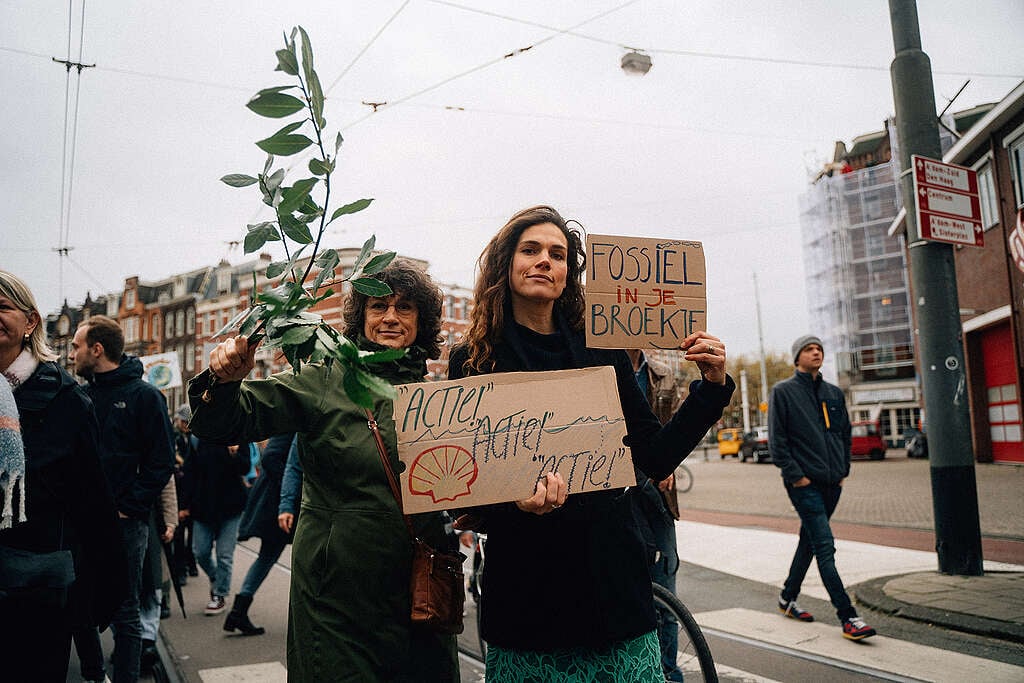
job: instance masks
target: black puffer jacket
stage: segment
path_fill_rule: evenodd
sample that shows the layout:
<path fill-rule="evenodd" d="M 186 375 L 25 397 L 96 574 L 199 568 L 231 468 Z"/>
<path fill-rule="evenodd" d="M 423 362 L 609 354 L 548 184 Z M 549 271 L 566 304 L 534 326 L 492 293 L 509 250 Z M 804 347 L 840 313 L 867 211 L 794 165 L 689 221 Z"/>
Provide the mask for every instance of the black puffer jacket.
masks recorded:
<path fill-rule="evenodd" d="M 184 465 L 184 478 L 188 488 L 183 492 L 187 508 L 193 519 L 205 524 L 215 526 L 241 513 L 246 505 L 247 490 L 242 479 L 251 467 L 248 443 L 242 443 L 234 454 L 230 453 L 227 446 L 200 439 L 196 453 Z"/>
<path fill-rule="evenodd" d="M 38 552 L 71 549 L 74 559 L 76 579 L 69 593 L 68 613 L 73 624 L 106 626 L 122 600 L 127 584 L 127 565 L 114 503 L 101 469 L 97 448 L 97 428 L 92 404 L 71 376 L 52 362 L 40 363 L 32 375 L 13 392 L 19 410 L 26 460 L 27 521 L 0 532 L 0 545 Z"/>
<path fill-rule="evenodd" d="M 769 402 L 769 448 L 773 463 L 780 468 L 782 477 L 788 485 L 805 476 L 815 484 L 834 484 L 848 476 L 850 468 L 851 428 L 842 390 L 823 380 L 820 374 L 815 378 L 798 370 L 794 376 L 775 385 L 771 392 Z"/>
<path fill-rule="evenodd" d="M 150 512 L 173 471 L 173 435 L 165 400 L 159 390 L 141 379 L 143 367 L 138 358 L 124 355 L 118 368 L 104 373 L 98 373 L 91 379 L 86 392 L 93 401 L 100 430 L 100 454 L 103 468 L 119 511 L 130 517 L 148 521 Z"/>

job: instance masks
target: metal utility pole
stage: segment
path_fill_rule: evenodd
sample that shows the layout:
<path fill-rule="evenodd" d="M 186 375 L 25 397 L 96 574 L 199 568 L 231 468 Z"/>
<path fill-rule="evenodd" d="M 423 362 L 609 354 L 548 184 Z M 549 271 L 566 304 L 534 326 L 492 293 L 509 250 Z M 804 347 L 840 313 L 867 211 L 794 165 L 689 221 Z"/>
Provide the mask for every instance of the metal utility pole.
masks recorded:
<path fill-rule="evenodd" d="M 741 369 L 740 373 L 741 385 L 741 402 L 742 410 L 743 432 L 745 434 L 750 431 L 749 414 L 748 389 L 747 373 L 745 369 Z"/>
<path fill-rule="evenodd" d="M 759 289 L 756 271 L 753 276 L 755 300 L 760 359 L 760 402 L 758 407 L 760 420 L 760 426 L 767 426 L 767 413 L 766 409 L 768 396 L 766 364 L 762 326 L 761 308 L 759 298 Z"/>
<path fill-rule="evenodd" d="M 919 361 L 927 420 L 931 481 L 939 571 L 946 574 L 982 575 L 983 567 L 976 481 L 970 427 L 953 245 L 922 240 L 914 207 L 912 153 L 935 159 L 942 158 L 929 56 L 922 52 L 916 0 L 888 0 L 895 52 L 891 69 L 901 167 L 901 189 L 906 211 L 907 238 L 918 335 Z"/>

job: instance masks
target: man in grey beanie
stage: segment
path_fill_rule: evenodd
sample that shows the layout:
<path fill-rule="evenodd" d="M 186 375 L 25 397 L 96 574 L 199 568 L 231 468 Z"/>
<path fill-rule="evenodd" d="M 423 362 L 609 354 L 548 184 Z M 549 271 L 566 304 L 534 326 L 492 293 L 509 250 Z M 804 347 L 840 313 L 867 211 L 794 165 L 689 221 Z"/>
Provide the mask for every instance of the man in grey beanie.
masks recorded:
<path fill-rule="evenodd" d="M 791 345 L 796 370 L 794 376 L 775 385 L 769 398 L 769 448 L 774 464 L 779 468 L 789 497 L 801 520 L 799 542 L 777 606 L 785 616 L 807 622 L 815 620 L 811 614 L 797 605 L 796 600 L 812 558 L 816 560 L 819 573 L 841 624 L 844 638 L 859 640 L 875 635 L 875 631 L 857 615 L 836 568 L 834 539 L 829 522 L 841 495 L 843 482 L 850 472 L 851 427 L 843 393 L 839 388 L 823 380 L 819 372 L 825 356 L 820 337 L 805 334 Z"/>

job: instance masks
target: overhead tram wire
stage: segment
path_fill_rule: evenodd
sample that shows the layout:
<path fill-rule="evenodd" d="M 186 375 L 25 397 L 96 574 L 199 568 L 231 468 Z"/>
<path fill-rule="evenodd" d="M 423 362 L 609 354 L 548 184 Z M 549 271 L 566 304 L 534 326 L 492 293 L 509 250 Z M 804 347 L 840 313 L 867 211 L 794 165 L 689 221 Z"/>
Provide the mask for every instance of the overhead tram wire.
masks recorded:
<path fill-rule="evenodd" d="M 325 96 L 330 92 L 359 60 L 406 7 L 411 0 L 405 0 L 402 4 L 391 16 L 377 31 L 373 36 L 346 67 L 342 71 L 334 80 L 324 92 Z"/>
<path fill-rule="evenodd" d="M 446 78 L 439 82 L 415 92 L 408 94 L 379 107 L 375 107 L 374 110 L 344 126 L 341 130 L 346 130 L 364 121 L 375 114 L 378 109 L 390 109 L 397 105 L 425 94 L 456 80 L 484 69 L 505 60 L 519 55 L 585 25 L 635 4 L 639 0 L 629 0 L 624 3 L 596 15 L 565 29 L 551 28 L 548 29 L 557 32 L 531 44 L 526 47 L 517 49 L 511 52 L 467 70 Z"/>
<path fill-rule="evenodd" d="M 757 62 L 826 68 L 878 71 L 889 72 L 889 65 L 871 65 L 803 60 L 687 50 L 658 48 L 643 48 L 643 52 L 650 54 L 662 54 L 703 58 Z M 426 0 L 432 3 L 525 25 L 550 30 L 560 30 L 555 27 L 541 23 L 464 5 L 450 0 Z M 634 49 L 635 43 L 627 43 L 576 32 L 574 27 L 562 32 L 581 39 L 617 47 L 621 49 Z M 932 70 L 935 74 L 992 78 L 1021 78 L 1024 74 L 988 73 Z"/>

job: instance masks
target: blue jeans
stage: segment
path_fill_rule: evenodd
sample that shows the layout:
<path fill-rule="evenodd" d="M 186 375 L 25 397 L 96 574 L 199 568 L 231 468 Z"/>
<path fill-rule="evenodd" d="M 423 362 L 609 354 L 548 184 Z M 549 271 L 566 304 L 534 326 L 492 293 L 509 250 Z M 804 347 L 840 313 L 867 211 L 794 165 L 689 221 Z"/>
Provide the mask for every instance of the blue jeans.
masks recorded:
<path fill-rule="evenodd" d="M 813 484 L 797 488 L 787 483 L 786 488 L 791 501 L 801 520 L 799 542 L 781 596 L 786 601 L 795 600 L 800 592 L 801 586 L 812 559 L 816 560 L 819 574 L 841 621 L 856 615 L 856 611 L 853 607 L 835 565 L 835 545 L 829 522 L 841 495 L 842 487 L 838 485 Z"/>
<path fill-rule="evenodd" d="M 113 617 L 111 626 L 114 636 L 113 683 L 132 682 L 138 681 L 141 649 L 140 595 L 142 583 L 142 572 L 145 555 L 149 541 L 149 525 L 147 521 L 133 518 L 123 518 L 119 520 L 128 562 L 129 588 L 127 596 L 118 608 Z"/>
<path fill-rule="evenodd" d="M 284 538 L 276 538 L 272 540 L 262 539 L 258 556 L 251 566 L 244 579 L 240 595 L 253 596 L 267 576 L 282 553 L 287 542 Z"/>
<path fill-rule="evenodd" d="M 223 521 L 217 526 L 194 520 L 193 525 L 193 552 L 196 560 L 211 582 L 211 593 L 217 596 L 225 597 L 229 595 L 234 552 L 237 539 L 237 533 L 241 515 L 240 514 Z M 216 544 L 216 558 L 214 559 L 212 551 Z"/>

